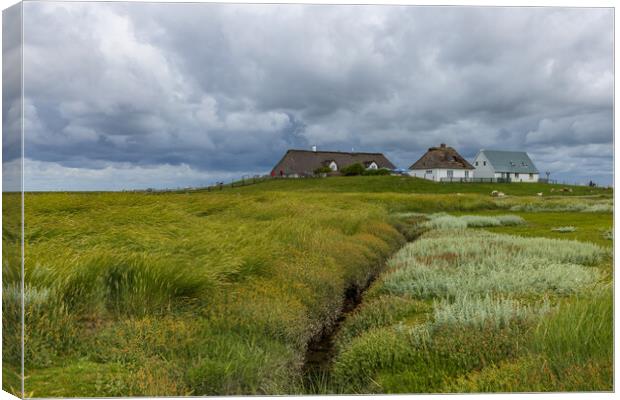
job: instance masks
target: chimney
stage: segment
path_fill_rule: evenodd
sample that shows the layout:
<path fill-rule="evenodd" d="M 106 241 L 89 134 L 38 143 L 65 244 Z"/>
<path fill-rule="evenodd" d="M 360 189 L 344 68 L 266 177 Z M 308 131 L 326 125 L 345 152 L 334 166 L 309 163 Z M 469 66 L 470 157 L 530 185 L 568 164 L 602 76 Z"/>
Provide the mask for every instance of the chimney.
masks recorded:
<path fill-rule="evenodd" d="M 445 143 L 441 143 L 440 146 L 440 148 L 446 148 L 446 144 Z"/>
<path fill-rule="evenodd" d="M 315 145 L 312 146 L 312 151 L 315 152 L 317 151 L 317 146 Z"/>

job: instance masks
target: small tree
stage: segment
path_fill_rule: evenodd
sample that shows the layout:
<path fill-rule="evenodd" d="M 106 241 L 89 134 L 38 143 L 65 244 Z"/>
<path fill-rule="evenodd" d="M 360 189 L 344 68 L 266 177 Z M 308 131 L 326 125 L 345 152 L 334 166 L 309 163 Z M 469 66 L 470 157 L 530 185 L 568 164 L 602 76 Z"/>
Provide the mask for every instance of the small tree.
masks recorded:
<path fill-rule="evenodd" d="M 348 176 L 361 175 L 365 172 L 366 168 L 361 164 L 360 163 L 356 163 L 351 165 L 350 165 L 341 169 L 341 173 L 344 175 Z"/>

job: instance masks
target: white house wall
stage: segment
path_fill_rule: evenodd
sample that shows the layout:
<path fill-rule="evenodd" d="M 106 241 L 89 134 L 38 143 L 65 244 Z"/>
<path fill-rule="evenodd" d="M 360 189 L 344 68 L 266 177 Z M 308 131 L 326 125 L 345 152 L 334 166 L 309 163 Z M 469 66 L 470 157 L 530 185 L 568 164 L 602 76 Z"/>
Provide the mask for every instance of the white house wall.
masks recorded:
<path fill-rule="evenodd" d="M 518 174 L 510 173 L 510 179 L 514 182 L 525 182 L 529 183 L 538 182 L 539 178 L 539 174 L 519 173 Z"/>
<path fill-rule="evenodd" d="M 475 168 L 474 177 L 477 178 L 499 178 L 502 176 L 496 173 L 488 160 L 484 154 L 480 151 L 472 163 Z"/>
<path fill-rule="evenodd" d="M 441 181 L 442 178 L 448 178 L 448 171 L 452 171 L 452 179 L 459 179 L 468 177 L 472 178 L 474 174 L 474 170 L 452 169 L 453 170 L 446 169 L 442 169 L 434 168 L 436 169 L 424 170 L 409 170 L 408 174 L 413 177 L 417 177 L 435 181 Z M 467 171 L 469 171 L 469 176 L 465 176 Z M 431 174 L 426 172 L 431 171 Z"/>

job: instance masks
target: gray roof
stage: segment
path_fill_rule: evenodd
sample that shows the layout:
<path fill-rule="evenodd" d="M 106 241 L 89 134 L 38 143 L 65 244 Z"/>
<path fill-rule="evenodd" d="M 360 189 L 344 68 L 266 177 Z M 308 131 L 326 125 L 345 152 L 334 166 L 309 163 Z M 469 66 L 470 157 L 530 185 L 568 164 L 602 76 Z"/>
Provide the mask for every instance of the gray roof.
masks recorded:
<path fill-rule="evenodd" d="M 391 170 L 397 168 L 381 153 L 346 152 L 295 150 L 288 150 L 288 151 L 272 170 L 272 174 L 279 175 L 281 170 L 283 174 L 312 175 L 314 170 L 323 166 L 329 165 L 331 161 L 335 161 L 338 166 L 338 170 L 344 167 L 357 163 L 367 166 L 374 161 L 379 168 L 386 168 Z"/>
<path fill-rule="evenodd" d="M 481 150 L 480 153 L 484 154 L 495 171 L 496 172 L 525 173 L 540 173 L 526 152 L 518 151 Z"/>

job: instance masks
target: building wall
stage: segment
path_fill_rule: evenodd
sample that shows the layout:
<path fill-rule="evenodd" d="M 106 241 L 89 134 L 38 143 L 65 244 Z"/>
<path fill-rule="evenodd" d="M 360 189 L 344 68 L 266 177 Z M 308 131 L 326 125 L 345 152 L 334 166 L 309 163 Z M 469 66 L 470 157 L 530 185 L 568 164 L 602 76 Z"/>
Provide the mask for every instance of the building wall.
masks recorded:
<path fill-rule="evenodd" d="M 538 182 L 539 178 L 539 174 L 534 174 L 536 173 L 530 175 L 529 173 L 520 173 L 518 174 L 510 173 L 510 179 L 514 182 L 526 182 L 531 183 Z"/>
<path fill-rule="evenodd" d="M 498 174 L 496 174 L 493 168 L 483 153 L 479 152 L 472 164 L 475 168 L 474 177 L 477 178 L 498 178 L 501 176 Z"/>
<path fill-rule="evenodd" d="M 408 174 L 413 177 L 417 177 L 435 181 L 439 181 L 443 178 L 447 178 L 449 169 L 434 168 L 436 169 L 422 170 L 409 170 Z M 469 178 L 471 178 L 475 175 L 473 170 L 456 169 L 451 169 L 453 178 L 458 179 L 462 178 L 466 178 L 466 172 L 468 171 Z"/>

